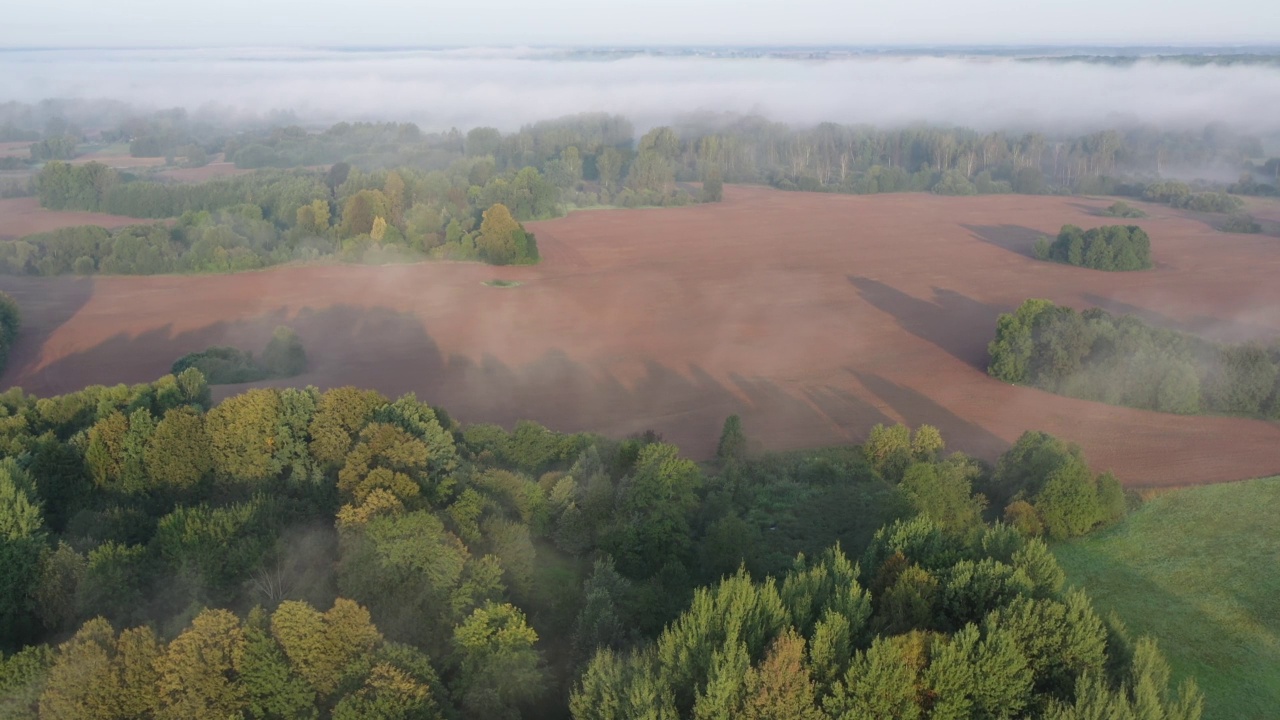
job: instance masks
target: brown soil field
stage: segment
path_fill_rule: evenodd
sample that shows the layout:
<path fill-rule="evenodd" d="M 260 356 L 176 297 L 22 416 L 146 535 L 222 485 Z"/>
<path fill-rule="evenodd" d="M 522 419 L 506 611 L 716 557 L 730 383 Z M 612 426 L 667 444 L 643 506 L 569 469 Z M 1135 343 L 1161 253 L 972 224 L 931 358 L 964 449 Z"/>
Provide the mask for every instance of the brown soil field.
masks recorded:
<path fill-rule="evenodd" d="M 185 183 L 197 183 L 209 180 L 236 176 L 250 173 L 254 170 L 238 168 L 233 163 L 218 161 L 196 168 L 178 168 L 163 170 L 156 173 L 158 176 Z"/>
<path fill-rule="evenodd" d="M 30 147 L 33 143 L 30 141 L 17 141 L 15 142 L 0 142 L 0 157 L 15 157 L 30 158 Z"/>
<path fill-rule="evenodd" d="M 73 164 L 82 164 L 90 162 L 98 162 L 116 169 L 122 169 L 163 166 L 166 160 L 162 157 L 142 158 L 133 157 L 125 151 L 105 150 L 78 156 L 70 161 Z"/>
<path fill-rule="evenodd" d="M 141 219 L 95 212 L 67 211 L 53 211 L 41 207 L 37 198 L 32 197 L 0 199 L 0 239 L 12 239 L 35 233 L 48 232 L 62 228 L 86 225 L 97 225 L 108 228 L 115 228 L 133 224 L 150 224 L 158 221 L 150 219 Z"/>
<path fill-rule="evenodd" d="M 1235 418 L 1174 416 L 1075 400 L 994 380 L 983 371 L 997 315 L 1032 297 L 1141 314 L 1154 322 L 1226 339 L 1280 336 L 1280 239 L 1216 232 L 1202 220 L 1159 206 L 1144 205 L 1151 217 L 1136 221 L 1152 235 L 1158 267 L 1141 273 L 1107 273 L 1035 261 L 1029 256 L 1033 241 L 1069 222 L 1089 227 L 1110 222 L 1097 214 L 1111 199 L 1010 196 L 952 198 L 913 194 L 856 197 L 729 187 L 724 203 L 663 210 L 579 212 L 558 220 L 530 224 L 545 258 L 539 266 L 499 268 L 445 263 L 379 267 L 302 266 L 228 276 L 53 278 L 0 278 L 22 308 L 25 324 L 1 382 L 45 396 L 95 383 L 142 382 L 162 375 L 179 355 L 221 343 L 259 351 L 277 323 L 295 327 L 312 359 L 307 374 L 278 384 L 362 385 L 394 395 L 412 390 L 464 421 L 511 422 L 528 417 L 560 430 L 593 430 L 618 437 L 652 428 L 696 458 L 712 455 L 723 418 L 740 413 L 747 433 L 775 450 L 861 441 L 875 422 L 932 423 L 941 429 L 950 447 L 993 459 L 1027 429 L 1041 429 L 1079 443 L 1096 469 L 1112 469 L 1128 485 L 1149 487 L 1229 480 L 1280 473 L 1280 424 Z M 482 284 L 494 277 L 520 281 L 520 287 L 498 288 Z"/>

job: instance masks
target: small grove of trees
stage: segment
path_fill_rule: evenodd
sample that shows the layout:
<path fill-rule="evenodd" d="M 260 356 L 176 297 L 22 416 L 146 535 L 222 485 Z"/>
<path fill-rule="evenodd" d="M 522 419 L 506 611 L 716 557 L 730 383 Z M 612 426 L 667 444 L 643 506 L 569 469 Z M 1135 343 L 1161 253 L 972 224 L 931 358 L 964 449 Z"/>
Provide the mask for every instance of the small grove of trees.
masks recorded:
<path fill-rule="evenodd" d="M 1030 299 L 1014 312 L 1000 315 L 994 340 L 989 344 L 989 374 L 1007 382 L 1024 383 L 1069 396 L 1146 409 L 1185 414 L 1205 412 L 1280 417 L 1280 342 L 1269 347 L 1254 343 L 1221 346 L 1184 333 L 1152 327 L 1133 316 L 1113 316 L 1099 308 L 1081 312 L 1040 299 Z"/>
<path fill-rule="evenodd" d="M 995 508 L 1003 508 L 1003 520 L 1029 537 L 1044 535 L 1057 540 L 1083 535 L 1099 527 L 1115 523 L 1126 515 L 1128 502 L 1122 486 L 1111 473 L 1095 474 L 1088 468 L 1080 448 L 1042 432 L 1028 431 L 1000 458 L 995 473 L 984 478 L 980 488 Z"/>
<path fill-rule="evenodd" d="M 42 162 L 52 160 L 69 160 L 75 157 L 80 138 L 70 134 L 65 134 L 44 139 L 30 146 L 30 157 L 33 162 Z"/>
<path fill-rule="evenodd" d="M 1187 184 L 1176 181 L 1166 181 L 1149 184 L 1142 192 L 1142 199 L 1154 202 L 1166 203 L 1176 208 L 1186 209 L 1198 212 L 1229 213 L 1235 212 L 1243 208 L 1243 200 L 1230 194 L 1219 192 L 1195 192 Z"/>
<path fill-rule="evenodd" d="M 1102 211 L 1102 215 L 1110 217 L 1132 219 L 1143 218 L 1147 216 L 1146 212 L 1123 201 L 1117 201 Z"/>
<path fill-rule="evenodd" d="M 280 326 L 274 330 L 271 338 L 259 358 L 255 359 L 252 353 L 232 347 L 216 346 L 200 352 L 187 354 L 173 364 L 172 373 L 176 376 L 190 368 L 198 369 L 210 384 L 233 384 L 253 382 L 273 378 L 286 378 L 295 376 L 305 371 L 307 363 L 306 353 L 297 335 L 291 328 Z"/>
<path fill-rule="evenodd" d="M 17 337 L 21 322 L 18 304 L 8 293 L 0 292 L 0 374 L 4 371 L 9 357 L 9 353 Z"/>
<path fill-rule="evenodd" d="M 1140 227 L 1115 225 L 1095 228 L 1085 231 L 1075 225 L 1064 225 L 1055 241 L 1050 244 L 1045 238 L 1040 238 L 1035 245 L 1034 252 L 1037 258 L 1093 269 L 1112 271 L 1127 271 L 1151 268 L 1150 239 Z"/>

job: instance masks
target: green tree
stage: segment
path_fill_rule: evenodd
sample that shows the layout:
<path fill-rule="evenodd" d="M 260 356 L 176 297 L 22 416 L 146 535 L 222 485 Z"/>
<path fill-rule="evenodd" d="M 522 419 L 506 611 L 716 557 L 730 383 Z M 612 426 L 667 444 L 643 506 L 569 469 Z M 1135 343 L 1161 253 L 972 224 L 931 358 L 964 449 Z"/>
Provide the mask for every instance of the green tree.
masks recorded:
<path fill-rule="evenodd" d="M 299 338 L 291 328 L 280 326 L 274 330 L 271 339 L 262 353 L 259 361 L 262 367 L 273 377 L 292 377 L 305 371 L 307 363 L 306 353 Z"/>
<path fill-rule="evenodd" d="M 270 633 L 270 618 L 261 608 L 255 608 L 249 614 L 243 625 L 245 639 L 244 654 L 239 677 L 244 687 L 247 700 L 247 713 L 249 717 L 264 720 L 286 720 L 294 718 L 315 717 L 315 692 L 290 666 L 287 658 Z"/>
<path fill-rule="evenodd" d="M 19 644 L 33 634 L 35 622 L 33 616 L 29 592 L 40 576 L 40 560 L 46 542 L 40 506 L 29 478 L 13 459 L 0 460 L 0 566 L 5 569 L 0 575 L 0 637 L 5 645 Z"/>
<path fill-rule="evenodd" d="M 538 639 L 535 631 L 527 625 L 524 614 L 512 605 L 490 603 L 476 610 L 455 630 L 454 641 L 460 655 L 461 666 L 457 696 L 470 716 L 480 718 L 519 718 L 519 705 L 534 699 L 541 693 L 543 678 L 535 645 Z"/>
<path fill-rule="evenodd" d="M 989 345 L 990 362 L 988 371 L 991 376 L 1012 383 L 1022 383 L 1028 380 L 1034 348 L 1033 333 L 1041 317 L 1055 307 L 1049 300 L 1030 299 L 1026 301 L 1013 313 L 1001 314 L 998 319 L 996 337 Z"/>
<path fill-rule="evenodd" d="M 213 469 L 209 449 L 209 437 L 205 430 L 203 415 L 187 407 L 167 411 L 148 440 L 143 454 L 147 473 L 154 482 L 163 487 L 179 491 L 190 490 Z"/>
<path fill-rule="evenodd" d="M 865 652 L 859 652 L 842 682 L 838 683 L 833 694 L 824 704 L 824 708 L 832 717 L 845 718 L 896 720 L 914 720 L 922 715 L 916 699 L 917 668 L 913 667 L 908 656 L 909 635 L 893 639 L 877 638 Z"/>
<path fill-rule="evenodd" d="M 747 445 L 747 439 L 743 430 L 740 417 L 736 414 L 730 416 L 725 420 L 716 453 L 717 458 L 723 463 L 745 460 Z"/>

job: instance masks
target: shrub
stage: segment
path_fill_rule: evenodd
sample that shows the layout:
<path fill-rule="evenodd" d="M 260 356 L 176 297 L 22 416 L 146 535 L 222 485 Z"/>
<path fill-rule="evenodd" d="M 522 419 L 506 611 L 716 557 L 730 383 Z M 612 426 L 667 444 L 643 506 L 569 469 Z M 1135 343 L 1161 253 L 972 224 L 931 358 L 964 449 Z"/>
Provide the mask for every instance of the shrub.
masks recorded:
<path fill-rule="evenodd" d="M 305 351 L 295 333 L 288 327 L 278 326 L 259 360 L 255 360 L 253 354 L 233 347 L 215 346 L 201 352 L 187 354 L 172 365 L 172 372 L 175 376 L 190 368 L 195 368 L 203 374 L 209 384 L 239 384 L 274 378 L 292 377 L 305 371 L 307 361 Z"/>
<path fill-rule="evenodd" d="M 274 377 L 292 377 L 305 371 L 307 362 L 306 354 L 299 339 L 296 334 L 291 328 L 281 326 L 276 328 L 271 339 L 262 354 L 260 363 L 261 367 Z"/>
<path fill-rule="evenodd" d="M 171 372 L 176 375 L 190 368 L 195 368 L 202 373 L 210 384 L 234 384 L 252 382 L 264 379 L 269 375 L 254 359 L 251 353 L 229 346 L 213 346 L 204 351 L 185 355 L 173 364 Z"/>
<path fill-rule="evenodd" d="M 1122 201 L 1117 201 L 1103 211 L 1102 215 L 1110 217 L 1135 219 L 1145 217 L 1148 215 L 1142 210 Z"/>
<path fill-rule="evenodd" d="M 1231 215 L 1225 222 L 1222 227 L 1222 231 L 1234 233 L 1253 234 L 1261 232 L 1262 228 L 1250 215 L 1242 213 L 1237 213 Z"/>

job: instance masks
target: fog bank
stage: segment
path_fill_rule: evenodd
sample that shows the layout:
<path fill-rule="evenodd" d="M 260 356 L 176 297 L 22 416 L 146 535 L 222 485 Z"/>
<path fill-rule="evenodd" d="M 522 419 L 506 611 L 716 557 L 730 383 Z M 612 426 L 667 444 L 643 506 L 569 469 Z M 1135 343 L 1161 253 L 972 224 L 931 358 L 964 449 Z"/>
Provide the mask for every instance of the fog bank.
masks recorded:
<path fill-rule="evenodd" d="M 292 110 L 313 123 L 355 119 L 414 121 L 429 130 L 490 125 L 509 131 L 529 122 L 586 110 L 626 114 L 640 129 L 669 122 L 679 114 L 698 111 L 758 113 L 775 120 L 802 125 L 826 121 L 892 126 L 920 122 L 955 124 L 982 130 L 1002 129 L 1082 132 L 1131 123 L 1152 123 L 1169 129 L 1198 128 L 1210 122 L 1225 122 L 1243 131 L 1264 134 L 1280 133 L 1280 68 L 1253 65 L 1192 67 L 1170 62 L 1145 61 L 1126 67 L 1070 62 L 1028 62 L 1011 58 L 913 57 L 861 57 L 816 61 L 768 58 L 659 57 L 642 55 L 609 59 L 570 59 L 554 50 L 512 49 L 364 51 L 221 48 L 172 50 L 11 50 L 0 52 L 0 100 L 32 102 L 51 97 L 118 99 L 151 108 L 217 106 L 259 115 L 274 110 Z"/>

